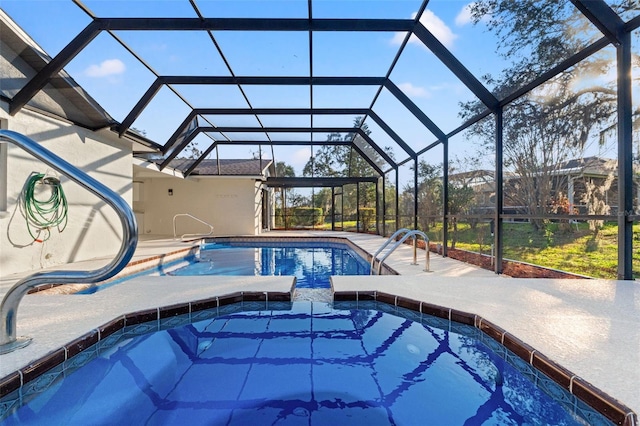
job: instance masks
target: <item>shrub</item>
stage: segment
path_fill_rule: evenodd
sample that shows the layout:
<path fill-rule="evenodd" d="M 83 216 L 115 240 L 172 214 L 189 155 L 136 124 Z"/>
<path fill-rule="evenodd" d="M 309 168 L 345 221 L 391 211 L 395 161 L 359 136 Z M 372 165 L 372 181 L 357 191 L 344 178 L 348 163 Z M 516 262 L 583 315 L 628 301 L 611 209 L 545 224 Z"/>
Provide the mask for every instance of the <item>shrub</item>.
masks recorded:
<path fill-rule="evenodd" d="M 324 223 L 324 216 L 322 208 L 304 207 L 296 207 L 289 209 L 291 215 L 290 220 L 289 226 L 309 226 L 320 225 Z"/>

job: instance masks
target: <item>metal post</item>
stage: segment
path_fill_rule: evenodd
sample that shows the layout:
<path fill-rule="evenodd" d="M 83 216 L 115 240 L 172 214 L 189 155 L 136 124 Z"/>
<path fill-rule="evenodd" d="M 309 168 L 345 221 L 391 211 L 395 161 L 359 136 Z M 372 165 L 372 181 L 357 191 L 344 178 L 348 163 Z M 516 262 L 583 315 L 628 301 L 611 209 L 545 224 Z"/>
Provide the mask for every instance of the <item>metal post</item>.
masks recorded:
<path fill-rule="evenodd" d="M 400 226 L 399 205 L 399 169 L 396 165 L 395 170 L 395 221 L 395 229 L 397 230 L 403 228 Z"/>
<path fill-rule="evenodd" d="M 621 43 L 617 48 L 618 80 L 617 84 L 618 90 L 618 103 L 617 107 L 618 117 L 618 237 L 618 279 L 633 280 L 632 256 L 633 252 L 633 222 L 627 219 L 633 213 L 632 168 L 633 164 L 632 139 L 632 86 L 631 75 L 632 71 L 631 54 L 631 36 L 629 32 L 625 32 L 621 37 Z"/>
<path fill-rule="evenodd" d="M 283 208 L 282 215 L 283 213 L 284 226 L 285 230 L 288 230 L 287 221 L 288 213 L 287 215 L 287 211 L 286 192 L 287 194 L 286 188 L 283 187 L 282 189 L 283 193 L 282 195 L 283 201 Z"/>
<path fill-rule="evenodd" d="M 340 218 L 341 216 L 341 230 L 344 230 L 344 186 L 342 186 L 340 195 L 341 213 Z"/>
<path fill-rule="evenodd" d="M 447 256 L 448 248 L 448 226 L 449 204 L 448 202 L 449 198 L 449 184 L 448 161 L 449 154 L 448 145 L 448 139 L 443 141 L 443 195 L 442 199 L 443 207 L 443 233 L 442 256 L 445 257 Z"/>
<path fill-rule="evenodd" d="M 502 224 L 503 202 L 503 109 L 500 107 L 495 110 L 495 127 L 496 131 L 495 140 L 495 173 L 494 184 L 495 182 L 496 205 L 494 217 L 495 222 L 494 231 L 495 231 L 494 240 L 495 258 L 494 271 L 498 274 L 502 274 L 503 244 L 503 228 Z"/>
<path fill-rule="evenodd" d="M 430 272 L 430 252 L 427 248 L 425 256 L 425 268 L 424 272 Z M 428 248 L 429 242 L 428 240 L 425 240 L 425 244 Z"/>
<path fill-rule="evenodd" d="M 331 199 L 332 220 L 331 228 L 333 232 L 334 230 L 335 232 L 335 187 L 332 186 L 331 189 L 332 196 Z"/>
<path fill-rule="evenodd" d="M 417 155 L 414 159 L 414 229 L 418 229 L 418 158 Z"/>
<path fill-rule="evenodd" d="M 356 184 L 356 227 L 356 231 L 359 232 L 361 227 L 360 220 L 360 184 L 358 181 Z"/>
<path fill-rule="evenodd" d="M 386 174 L 383 174 L 382 177 L 382 235 L 386 237 L 386 197 L 385 193 L 386 183 Z"/>
<path fill-rule="evenodd" d="M 413 237 L 413 260 L 412 265 L 417 265 L 417 239 L 415 235 Z"/>
<path fill-rule="evenodd" d="M 380 235 L 379 208 L 380 210 L 379 197 L 379 179 L 377 180 L 375 184 L 375 191 L 376 195 L 375 204 L 376 226 L 376 234 Z"/>

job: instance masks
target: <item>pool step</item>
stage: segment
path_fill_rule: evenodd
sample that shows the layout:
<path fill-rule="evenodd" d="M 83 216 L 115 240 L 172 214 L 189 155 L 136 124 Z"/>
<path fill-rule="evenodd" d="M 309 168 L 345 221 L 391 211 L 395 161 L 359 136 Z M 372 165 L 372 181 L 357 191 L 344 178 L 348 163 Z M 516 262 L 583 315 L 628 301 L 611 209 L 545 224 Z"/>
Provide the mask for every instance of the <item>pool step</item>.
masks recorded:
<path fill-rule="evenodd" d="M 305 288 L 296 288 L 294 294 L 293 301 L 304 301 L 325 302 L 329 303 L 333 301 L 333 296 L 331 288 L 321 288 L 317 289 Z"/>

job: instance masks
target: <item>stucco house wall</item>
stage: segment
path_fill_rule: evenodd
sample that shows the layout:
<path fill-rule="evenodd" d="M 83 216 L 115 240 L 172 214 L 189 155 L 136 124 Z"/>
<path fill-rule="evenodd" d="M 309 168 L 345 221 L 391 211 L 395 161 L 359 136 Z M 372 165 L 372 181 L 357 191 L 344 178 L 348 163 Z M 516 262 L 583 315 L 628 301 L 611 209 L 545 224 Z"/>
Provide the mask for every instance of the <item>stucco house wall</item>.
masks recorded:
<path fill-rule="evenodd" d="M 184 179 L 167 175 L 162 176 L 156 177 L 133 177 L 136 184 L 136 199 L 133 204 L 140 228 L 139 232 L 147 236 L 173 236 L 173 219 L 176 214 L 190 214 L 214 226 L 214 236 L 233 235 L 255 235 L 261 233 L 261 193 L 262 183 L 254 178 L 242 177 L 205 177 Z M 179 217 L 175 222 L 177 235 L 208 232 L 207 226 L 189 218 Z"/>
<path fill-rule="evenodd" d="M 121 224 L 115 212 L 98 198 L 80 186 L 12 144 L 5 144 L 6 166 L 0 167 L 0 195 L 4 198 L 0 215 L 0 271 L 3 275 L 105 256 L 105 265 L 118 253 L 121 243 Z M 40 143 L 46 148 L 90 175 L 120 194 L 130 205 L 132 193 L 132 151 L 130 143 L 108 130 L 95 132 L 24 107 L 15 117 L 8 114 L 8 104 L 0 101 L 0 122 L 3 128 L 21 133 Z M 50 173 L 59 178 L 68 201 L 68 224 L 62 233 L 53 228 L 49 239 L 41 243 L 35 242 L 28 232 L 25 219 L 20 206 L 21 195 L 25 184 L 32 173 Z"/>

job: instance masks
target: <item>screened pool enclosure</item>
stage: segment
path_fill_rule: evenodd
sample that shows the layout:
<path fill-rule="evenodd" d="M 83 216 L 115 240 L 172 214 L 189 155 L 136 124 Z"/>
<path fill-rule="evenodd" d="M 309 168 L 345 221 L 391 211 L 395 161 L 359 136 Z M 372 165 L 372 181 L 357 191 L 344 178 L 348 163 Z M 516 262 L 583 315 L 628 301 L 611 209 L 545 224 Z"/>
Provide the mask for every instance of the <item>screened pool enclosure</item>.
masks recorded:
<path fill-rule="evenodd" d="M 138 140 L 135 157 L 155 164 L 161 169 L 172 168 L 184 178 L 205 173 L 204 164 L 238 157 L 274 161 L 266 182 L 273 206 L 265 220 L 277 229 L 334 229 L 390 235 L 401 226 L 422 229 L 445 257 L 452 248 L 490 255 L 496 273 L 501 273 L 505 258 L 591 275 L 576 264 L 587 259 L 608 278 L 633 279 L 640 271 L 638 228 L 640 128 L 638 81 L 640 77 L 640 5 L 634 0 L 414 1 L 355 0 L 219 1 L 196 0 L 111 2 L 74 0 L 49 2 L 7 1 L 1 7 L 52 56 L 38 59 L 17 51 L 18 57 L 35 65 L 39 72 L 0 89 L 14 116 L 38 94 L 70 76 L 113 116 L 76 124 L 93 129 L 108 128 Z M 48 22 L 45 30 L 26 18 L 28 13 Z M 117 91 L 103 82 L 116 78 Z"/>

